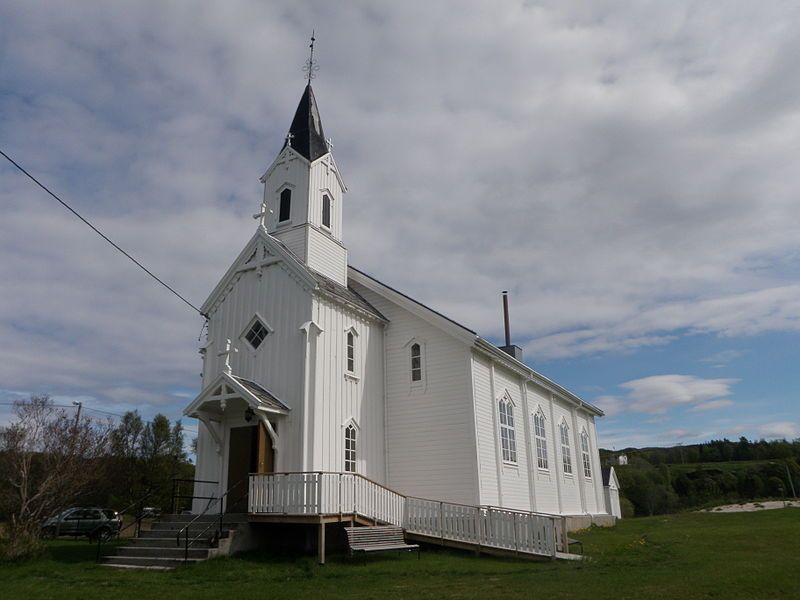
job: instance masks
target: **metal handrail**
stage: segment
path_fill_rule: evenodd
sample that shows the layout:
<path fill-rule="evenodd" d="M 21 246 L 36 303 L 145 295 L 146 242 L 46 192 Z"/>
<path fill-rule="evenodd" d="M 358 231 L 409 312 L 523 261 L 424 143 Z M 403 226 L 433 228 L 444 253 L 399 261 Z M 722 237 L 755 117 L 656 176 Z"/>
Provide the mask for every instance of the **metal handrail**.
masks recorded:
<path fill-rule="evenodd" d="M 136 517 L 132 522 L 125 526 L 120 528 L 114 535 L 114 537 L 119 537 L 122 532 L 134 525 L 136 525 L 136 532 L 135 536 L 138 537 L 141 531 L 141 523 L 143 516 L 142 514 L 144 501 L 156 492 L 159 488 L 150 488 L 144 495 L 129 505 L 124 510 L 117 512 L 121 517 L 131 508 L 137 505 L 139 506 Z M 101 547 L 103 543 L 102 537 L 98 535 L 97 537 L 98 541 L 96 557 L 96 562 L 99 562 L 101 555 Z"/>
<path fill-rule="evenodd" d="M 215 496 L 196 496 L 192 493 L 191 495 L 176 494 L 176 488 L 179 492 L 179 483 L 197 483 L 218 484 L 218 481 L 181 478 L 172 478 L 172 488 L 171 513 L 176 515 L 176 499 L 190 499 L 213 500 Z"/>
<path fill-rule="evenodd" d="M 183 534 L 185 539 L 184 556 L 184 562 L 188 561 L 188 552 L 190 544 L 189 539 L 189 532 L 191 525 L 208 512 L 214 503 L 212 500 L 208 505 L 201 513 L 196 516 L 176 534 L 176 546 L 180 546 L 180 542 L 181 534 Z M 250 479 L 248 475 L 238 481 L 221 495 L 214 499 L 219 505 L 219 521 L 218 536 L 221 536 L 222 531 L 223 513 L 223 499 L 245 481 Z M 212 527 L 209 525 L 191 541 L 192 545 L 196 541 Z"/>

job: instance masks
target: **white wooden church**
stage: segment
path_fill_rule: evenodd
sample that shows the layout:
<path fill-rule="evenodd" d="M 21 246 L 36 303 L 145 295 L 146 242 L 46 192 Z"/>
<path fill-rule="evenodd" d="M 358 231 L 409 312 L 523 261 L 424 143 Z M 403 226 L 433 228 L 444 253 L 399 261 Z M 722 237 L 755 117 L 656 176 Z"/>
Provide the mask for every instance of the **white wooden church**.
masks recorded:
<path fill-rule="evenodd" d="M 318 107 L 309 80 L 280 153 L 262 176 L 264 192 L 256 231 L 201 308 L 208 317 L 207 343 L 200 350 L 203 360 L 202 390 L 183 413 L 199 420 L 196 478 L 197 496 L 219 495 L 239 484 L 246 496 L 239 502 L 230 492 L 228 510 L 253 514 L 304 514 L 367 513 L 366 502 L 373 502 L 370 518 L 399 523 L 411 531 L 412 508 L 399 499 L 426 499 L 438 506 L 439 529 L 445 527 L 444 507 L 464 506 L 475 511 L 504 510 L 514 514 L 603 517 L 616 511 L 606 503 L 594 420 L 604 413 L 524 364 L 517 346 L 496 347 L 465 326 L 350 265 L 343 239 L 346 186 L 324 135 Z"/>

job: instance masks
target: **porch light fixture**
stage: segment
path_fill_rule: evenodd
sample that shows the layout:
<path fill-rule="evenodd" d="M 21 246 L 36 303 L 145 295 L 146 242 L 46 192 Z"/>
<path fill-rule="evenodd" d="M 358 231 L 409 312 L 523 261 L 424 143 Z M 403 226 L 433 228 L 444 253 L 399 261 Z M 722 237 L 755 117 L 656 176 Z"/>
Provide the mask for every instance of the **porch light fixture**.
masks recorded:
<path fill-rule="evenodd" d="M 248 407 L 245 411 L 244 414 L 244 418 L 247 423 L 251 422 L 255 415 L 255 413 L 252 407 Z"/>

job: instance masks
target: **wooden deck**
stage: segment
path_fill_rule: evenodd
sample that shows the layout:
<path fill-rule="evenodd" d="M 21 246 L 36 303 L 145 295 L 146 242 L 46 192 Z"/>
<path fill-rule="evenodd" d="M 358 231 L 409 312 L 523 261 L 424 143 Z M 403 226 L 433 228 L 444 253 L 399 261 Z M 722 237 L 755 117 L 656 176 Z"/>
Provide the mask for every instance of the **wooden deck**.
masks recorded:
<path fill-rule="evenodd" d="M 325 523 L 345 523 L 365 525 L 395 525 L 403 528 L 407 537 L 418 541 L 474 551 L 478 553 L 534 559 L 561 559 L 576 560 L 582 557 L 568 553 L 565 520 L 560 516 L 490 507 L 473 506 L 405 496 L 360 475 L 351 473 L 305 472 L 256 474 L 250 476 L 248 519 L 252 522 L 314 524 L 319 526 L 319 556 L 321 565 L 325 560 Z"/>

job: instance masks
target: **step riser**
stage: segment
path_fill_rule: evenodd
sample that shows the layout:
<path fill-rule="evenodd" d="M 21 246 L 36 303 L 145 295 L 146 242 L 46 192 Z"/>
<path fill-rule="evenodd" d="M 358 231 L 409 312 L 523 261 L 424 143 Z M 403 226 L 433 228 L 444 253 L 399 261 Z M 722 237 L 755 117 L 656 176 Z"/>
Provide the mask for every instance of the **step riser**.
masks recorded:
<path fill-rule="evenodd" d="M 123 556 L 115 556 L 104 559 L 103 564 L 110 565 L 116 565 L 138 567 L 164 567 L 173 568 L 182 566 L 185 564 L 190 564 L 198 561 L 198 559 L 189 559 L 188 563 L 180 559 L 164 559 L 142 558 Z"/>
<path fill-rule="evenodd" d="M 130 547 L 118 548 L 115 554 L 111 554 L 107 558 L 112 559 L 117 555 L 122 555 L 128 557 L 155 558 L 170 558 L 183 559 L 185 555 L 185 548 L 136 547 L 128 546 Z M 188 558 L 204 559 L 208 558 L 208 549 L 203 549 L 189 548 Z"/>
<path fill-rule="evenodd" d="M 126 547 L 137 547 L 141 548 L 150 547 L 159 547 L 164 548 L 177 547 L 175 538 L 174 536 L 167 538 L 134 538 L 130 540 L 131 544 Z M 207 540 L 197 540 L 191 544 L 191 547 L 196 548 L 208 548 L 210 545 Z"/>
<path fill-rule="evenodd" d="M 178 537 L 179 530 L 151 530 L 149 531 L 142 531 L 140 535 L 141 539 L 156 538 L 170 538 L 174 540 Z M 190 540 L 202 535 L 202 539 L 207 539 L 213 537 L 217 531 L 215 527 L 204 532 L 204 529 L 188 529 L 188 536 Z M 179 534 L 181 540 L 185 540 L 185 531 Z"/>

